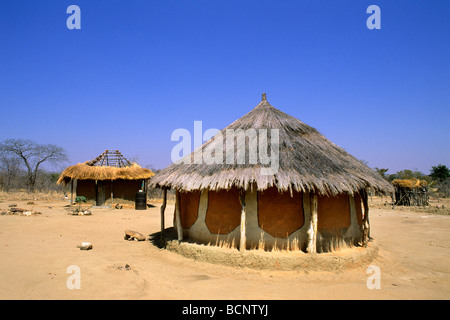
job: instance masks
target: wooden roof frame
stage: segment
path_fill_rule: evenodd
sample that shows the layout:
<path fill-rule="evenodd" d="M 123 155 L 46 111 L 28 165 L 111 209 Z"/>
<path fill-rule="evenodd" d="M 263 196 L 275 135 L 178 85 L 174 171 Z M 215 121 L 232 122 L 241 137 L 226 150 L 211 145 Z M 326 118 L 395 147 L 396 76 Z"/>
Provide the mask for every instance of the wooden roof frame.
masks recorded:
<path fill-rule="evenodd" d="M 122 155 L 119 151 L 120 150 L 105 150 L 103 153 L 96 158 L 86 163 L 87 165 L 92 166 L 105 166 L 121 168 L 131 166 L 131 162 Z"/>

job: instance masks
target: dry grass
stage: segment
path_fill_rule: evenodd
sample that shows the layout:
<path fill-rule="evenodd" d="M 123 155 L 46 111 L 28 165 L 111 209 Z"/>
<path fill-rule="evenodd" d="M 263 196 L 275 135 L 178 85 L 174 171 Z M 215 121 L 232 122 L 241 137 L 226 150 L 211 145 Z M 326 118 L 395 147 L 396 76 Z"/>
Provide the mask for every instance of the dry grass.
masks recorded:
<path fill-rule="evenodd" d="M 76 179 L 81 180 L 120 180 L 118 179 L 127 180 L 147 180 L 155 174 L 151 170 L 141 167 L 135 163 L 130 166 L 126 167 L 98 166 L 93 166 L 86 163 L 79 163 L 79 164 L 68 167 L 62 173 L 57 182 L 57 183 L 66 185 L 72 180 Z"/>
<path fill-rule="evenodd" d="M 372 197 L 371 201 L 369 196 L 369 204 L 371 208 L 375 208 L 384 209 L 391 208 L 393 211 L 409 212 L 426 213 L 431 214 L 446 215 L 450 215 L 450 198 L 436 198 L 430 197 L 429 203 L 430 205 L 425 207 L 421 206 L 395 206 L 393 210 L 392 201 L 390 197 Z"/>
<path fill-rule="evenodd" d="M 18 191 L 10 192 L 0 191 L 0 202 L 5 201 L 25 201 L 48 200 L 64 200 L 65 196 L 63 191 L 35 192 L 31 193 L 24 190 L 20 190 Z"/>
<path fill-rule="evenodd" d="M 304 252 L 304 248 L 302 249 L 298 238 L 289 239 L 279 244 L 276 238 L 273 244 L 268 244 L 264 239 L 264 231 L 262 231 L 257 245 L 254 245 L 246 249 L 254 251 L 275 252 L 281 253 L 294 252 Z M 318 240 L 318 253 L 332 252 L 336 252 L 355 247 L 351 242 L 351 240 L 345 240 L 342 235 L 335 234 Z M 212 246 L 227 249 L 234 249 L 238 250 L 238 243 L 234 237 L 230 242 L 230 239 L 220 239 L 217 235 L 216 241 L 207 243 L 206 246 Z"/>
<path fill-rule="evenodd" d="M 396 179 L 392 181 L 392 182 L 394 186 L 399 186 L 405 188 L 413 189 L 414 188 L 419 188 L 424 187 L 428 185 L 427 181 L 423 180 L 415 179 L 409 179 L 404 180 Z"/>

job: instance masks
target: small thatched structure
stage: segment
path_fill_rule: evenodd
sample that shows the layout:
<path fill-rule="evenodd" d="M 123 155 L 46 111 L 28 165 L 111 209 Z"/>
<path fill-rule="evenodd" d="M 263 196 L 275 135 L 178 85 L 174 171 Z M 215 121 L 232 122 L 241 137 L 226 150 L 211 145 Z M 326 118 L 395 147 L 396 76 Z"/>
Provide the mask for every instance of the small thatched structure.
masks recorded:
<path fill-rule="evenodd" d="M 151 186 L 176 190 L 175 222 L 179 239 L 185 237 L 201 242 L 229 241 L 239 244 L 240 249 L 259 247 L 270 247 L 297 248 L 311 252 L 326 250 L 336 239 L 367 243 L 369 223 L 366 188 L 387 194 L 393 192 L 392 186 L 377 173 L 320 134 L 317 130 L 269 105 L 263 93 L 263 99 L 254 109 L 222 130 L 217 135 L 180 161 L 162 170 L 149 181 Z M 252 151 L 256 144 L 260 156 L 256 161 Z M 208 155 L 210 160 L 199 163 L 198 159 L 206 159 Z M 239 133 L 230 138 L 229 132 Z M 261 156 L 264 152 L 271 161 Z M 226 154 L 221 162 L 220 153 Z M 264 134 L 271 137 L 262 140 Z M 362 203 L 365 210 L 363 216 Z"/>
<path fill-rule="evenodd" d="M 138 164 L 129 162 L 118 150 L 107 150 L 93 160 L 71 166 L 65 169 L 60 176 L 57 183 L 66 185 L 71 184 L 73 200 L 73 191 L 75 188 L 77 196 L 83 196 L 90 200 L 94 200 L 97 206 L 101 206 L 108 202 L 112 202 L 119 199 L 130 201 L 135 201 L 136 194 L 140 189 L 145 191 L 146 185 L 146 181 L 155 174 L 151 170 L 140 167 Z"/>
<path fill-rule="evenodd" d="M 399 179 L 392 180 L 395 190 L 395 205 L 412 206 L 428 206 L 429 204 L 428 186 L 427 181 L 423 180 L 415 179 L 407 179 L 403 180 Z"/>

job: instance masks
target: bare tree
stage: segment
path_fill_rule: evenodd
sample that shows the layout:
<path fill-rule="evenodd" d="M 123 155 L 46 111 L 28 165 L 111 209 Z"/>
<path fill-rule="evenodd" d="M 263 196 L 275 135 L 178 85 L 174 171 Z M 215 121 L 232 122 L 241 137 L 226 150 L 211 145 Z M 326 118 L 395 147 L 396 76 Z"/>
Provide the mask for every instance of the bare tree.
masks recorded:
<path fill-rule="evenodd" d="M 21 180 L 22 176 L 22 170 L 20 166 L 21 160 L 16 156 L 0 155 L 0 185 L 4 190 L 8 191 L 12 188 L 16 188 L 18 184 L 18 180 Z"/>
<path fill-rule="evenodd" d="M 23 161 L 27 170 L 27 182 L 29 191 L 33 192 L 36 182 L 36 178 L 38 171 L 40 165 L 45 162 L 49 162 L 53 164 L 57 164 L 68 160 L 66 152 L 63 148 L 50 144 L 41 145 L 31 140 L 13 139 L 8 139 L 1 143 L 0 144 L 0 152 L 16 155 Z"/>

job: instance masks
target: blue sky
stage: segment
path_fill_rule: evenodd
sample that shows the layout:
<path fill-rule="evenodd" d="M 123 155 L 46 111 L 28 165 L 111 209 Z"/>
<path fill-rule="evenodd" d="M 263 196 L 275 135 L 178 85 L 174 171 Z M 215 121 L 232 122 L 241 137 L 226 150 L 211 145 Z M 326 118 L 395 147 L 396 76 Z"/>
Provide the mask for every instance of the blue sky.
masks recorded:
<path fill-rule="evenodd" d="M 119 149 L 127 158 L 136 158 L 140 164 L 162 169 L 171 163 L 170 151 L 177 144 L 169 139 L 176 128 L 184 128 L 193 132 L 194 120 L 203 120 L 203 129 L 224 127 L 245 114 L 260 102 L 262 92 L 266 92 L 268 101 L 277 108 L 316 128 L 330 140 L 373 167 L 388 168 L 390 173 L 405 169 L 418 170 L 428 174 L 431 167 L 440 163 L 450 165 L 450 136 L 449 132 L 450 106 L 450 0 L 415 1 L 345 0 L 313 1 L 289 0 L 215 0 L 101 1 L 97 0 L 43 1 L 0 0 L 0 141 L 9 138 L 20 138 L 59 145 L 67 150 L 71 164 L 93 159 L 106 149 Z M 81 30 L 68 30 L 66 8 L 73 3 L 81 8 Z M 381 30 L 368 30 L 366 8 L 373 3 L 381 8 Z"/>

